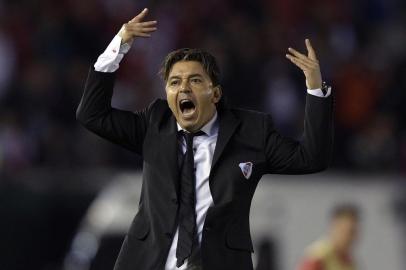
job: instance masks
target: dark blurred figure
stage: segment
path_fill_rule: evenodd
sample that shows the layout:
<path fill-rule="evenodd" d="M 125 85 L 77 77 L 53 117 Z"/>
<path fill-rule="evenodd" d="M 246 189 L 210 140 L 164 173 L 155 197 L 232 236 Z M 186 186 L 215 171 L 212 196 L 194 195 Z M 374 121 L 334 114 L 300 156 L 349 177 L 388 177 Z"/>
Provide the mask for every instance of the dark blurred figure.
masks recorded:
<path fill-rule="evenodd" d="M 406 250 L 406 190 L 405 192 L 406 183 L 400 183 L 399 188 L 399 190 L 401 190 L 400 194 L 395 198 L 394 204 L 394 208 L 395 216 L 398 220 L 401 225 L 400 228 L 402 229 L 402 233 L 403 239 L 401 249 L 403 253 L 401 254 L 405 254 Z M 404 263 L 406 263 L 406 258 L 403 257 Z"/>
<path fill-rule="evenodd" d="M 359 217 L 359 211 L 356 206 L 347 204 L 339 205 L 334 208 L 331 215 L 331 221 L 329 231 L 327 237 L 323 238 L 312 243 L 307 249 L 304 257 L 298 268 L 300 270 L 353 270 L 357 269 L 356 265 L 353 258 L 353 248 L 358 235 Z"/>
<path fill-rule="evenodd" d="M 277 247 L 274 240 L 271 238 L 264 238 L 261 242 L 259 246 L 258 259 L 256 270 L 274 270 L 278 269 L 277 264 Z"/>

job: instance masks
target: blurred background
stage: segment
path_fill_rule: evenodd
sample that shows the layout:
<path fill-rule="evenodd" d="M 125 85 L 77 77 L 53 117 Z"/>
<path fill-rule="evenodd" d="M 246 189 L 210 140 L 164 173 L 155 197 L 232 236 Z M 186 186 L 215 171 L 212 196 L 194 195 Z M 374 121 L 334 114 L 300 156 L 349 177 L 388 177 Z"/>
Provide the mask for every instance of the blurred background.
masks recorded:
<path fill-rule="evenodd" d="M 406 2 L 399 0 L 305 0 L 205 0 L 154 1 L 140 0 L 59 0 L 0 0 L 0 268 L 5 270 L 110 269 L 128 225 L 136 211 L 142 161 L 132 153 L 102 140 L 79 125 L 75 118 L 75 111 L 81 96 L 88 71 L 123 24 L 145 7 L 150 9 L 149 18 L 158 20 L 158 30 L 149 40 L 136 40 L 120 66 L 112 105 L 122 109 L 134 110 L 145 108 L 155 97 L 165 97 L 163 85 L 157 74 L 162 60 L 167 53 L 181 47 L 202 47 L 215 55 L 221 67 L 224 92 L 231 105 L 271 113 L 281 134 L 300 139 L 303 122 L 305 83 L 303 73 L 285 58 L 287 47 L 293 47 L 305 53 L 304 38 L 310 38 L 320 61 L 323 79 L 333 86 L 335 97 L 335 149 L 331 168 L 325 173 L 309 176 L 266 176 L 260 184 L 264 186 L 254 199 L 251 228 L 255 244 L 254 263 L 258 269 L 293 269 L 299 262 L 305 248 L 327 230 L 329 212 L 336 203 L 349 202 L 357 204 L 362 211 L 357 256 L 363 269 L 405 269 L 406 239 L 406 105 L 406 6 Z"/>

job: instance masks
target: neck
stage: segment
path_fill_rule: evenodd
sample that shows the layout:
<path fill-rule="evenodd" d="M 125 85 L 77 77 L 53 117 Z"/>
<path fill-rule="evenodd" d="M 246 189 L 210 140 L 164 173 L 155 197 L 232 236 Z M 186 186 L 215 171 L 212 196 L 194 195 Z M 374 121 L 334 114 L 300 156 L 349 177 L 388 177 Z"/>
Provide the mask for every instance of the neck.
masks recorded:
<path fill-rule="evenodd" d="M 346 255 L 345 256 L 349 254 L 350 248 L 349 246 L 343 246 L 343 245 L 336 242 L 332 241 L 332 245 L 334 250 L 338 253 L 342 255 Z"/>
<path fill-rule="evenodd" d="M 209 122 L 212 120 L 216 112 L 216 110 L 213 110 L 211 114 L 201 126 L 196 129 L 199 130 L 203 127 Z"/>

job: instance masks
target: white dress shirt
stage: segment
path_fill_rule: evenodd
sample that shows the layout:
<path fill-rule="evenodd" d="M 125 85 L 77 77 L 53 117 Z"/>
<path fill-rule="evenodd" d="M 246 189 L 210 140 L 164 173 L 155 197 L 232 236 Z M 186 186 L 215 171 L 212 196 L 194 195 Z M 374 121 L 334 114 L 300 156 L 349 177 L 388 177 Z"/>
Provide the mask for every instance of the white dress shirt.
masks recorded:
<path fill-rule="evenodd" d="M 213 199 L 210 191 L 209 182 L 209 177 L 212 160 L 217 140 L 219 126 L 217 112 L 216 112 L 212 119 L 200 129 L 206 134 L 202 136 L 196 136 L 193 141 L 196 185 L 195 188 L 196 204 L 195 208 L 196 212 L 196 225 L 199 243 L 201 243 L 202 237 L 202 233 L 206 215 L 208 208 L 213 205 Z M 99 72 L 115 72 L 119 67 L 121 60 L 131 47 L 131 44 L 121 44 L 121 37 L 116 35 L 102 54 L 98 57 L 97 61 L 94 65 L 95 70 Z M 176 252 L 179 228 L 178 227 L 172 241 L 171 247 L 166 261 L 165 270 L 182 270 L 186 269 L 188 260 L 179 268 L 176 267 Z M 330 86 L 325 96 L 321 89 L 306 90 L 309 94 L 320 97 L 328 97 L 331 92 Z M 185 154 L 186 148 L 186 143 L 184 137 L 180 135 L 179 140 L 179 147 Z M 182 130 L 181 126 L 177 123 L 178 131 Z"/>
<path fill-rule="evenodd" d="M 124 56 L 129 50 L 131 47 L 132 43 L 128 44 L 128 43 L 121 44 L 122 37 L 116 35 L 112 40 L 106 49 L 98 58 L 94 66 L 95 70 L 101 72 L 115 72 L 119 68 L 119 64 Z"/>

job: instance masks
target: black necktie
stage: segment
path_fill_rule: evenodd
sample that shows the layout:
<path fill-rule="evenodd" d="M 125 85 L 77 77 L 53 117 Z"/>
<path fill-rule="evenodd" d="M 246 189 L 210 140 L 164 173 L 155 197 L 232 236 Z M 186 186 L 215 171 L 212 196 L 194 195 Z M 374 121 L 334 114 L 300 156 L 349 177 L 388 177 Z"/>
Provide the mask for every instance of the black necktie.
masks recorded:
<path fill-rule="evenodd" d="M 186 151 L 181 169 L 180 194 L 179 224 L 179 230 L 177 247 L 176 251 L 177 267 L 183 265 L 185 259 L 191 256 L 194 241 L 196 234 L 196 224 L 195 201 L 195 183 L 194 164 L 193 141 L 193 137 L 205 134 L 201 131 L 195 133 L 183 132 L 186 142 Z"/>

